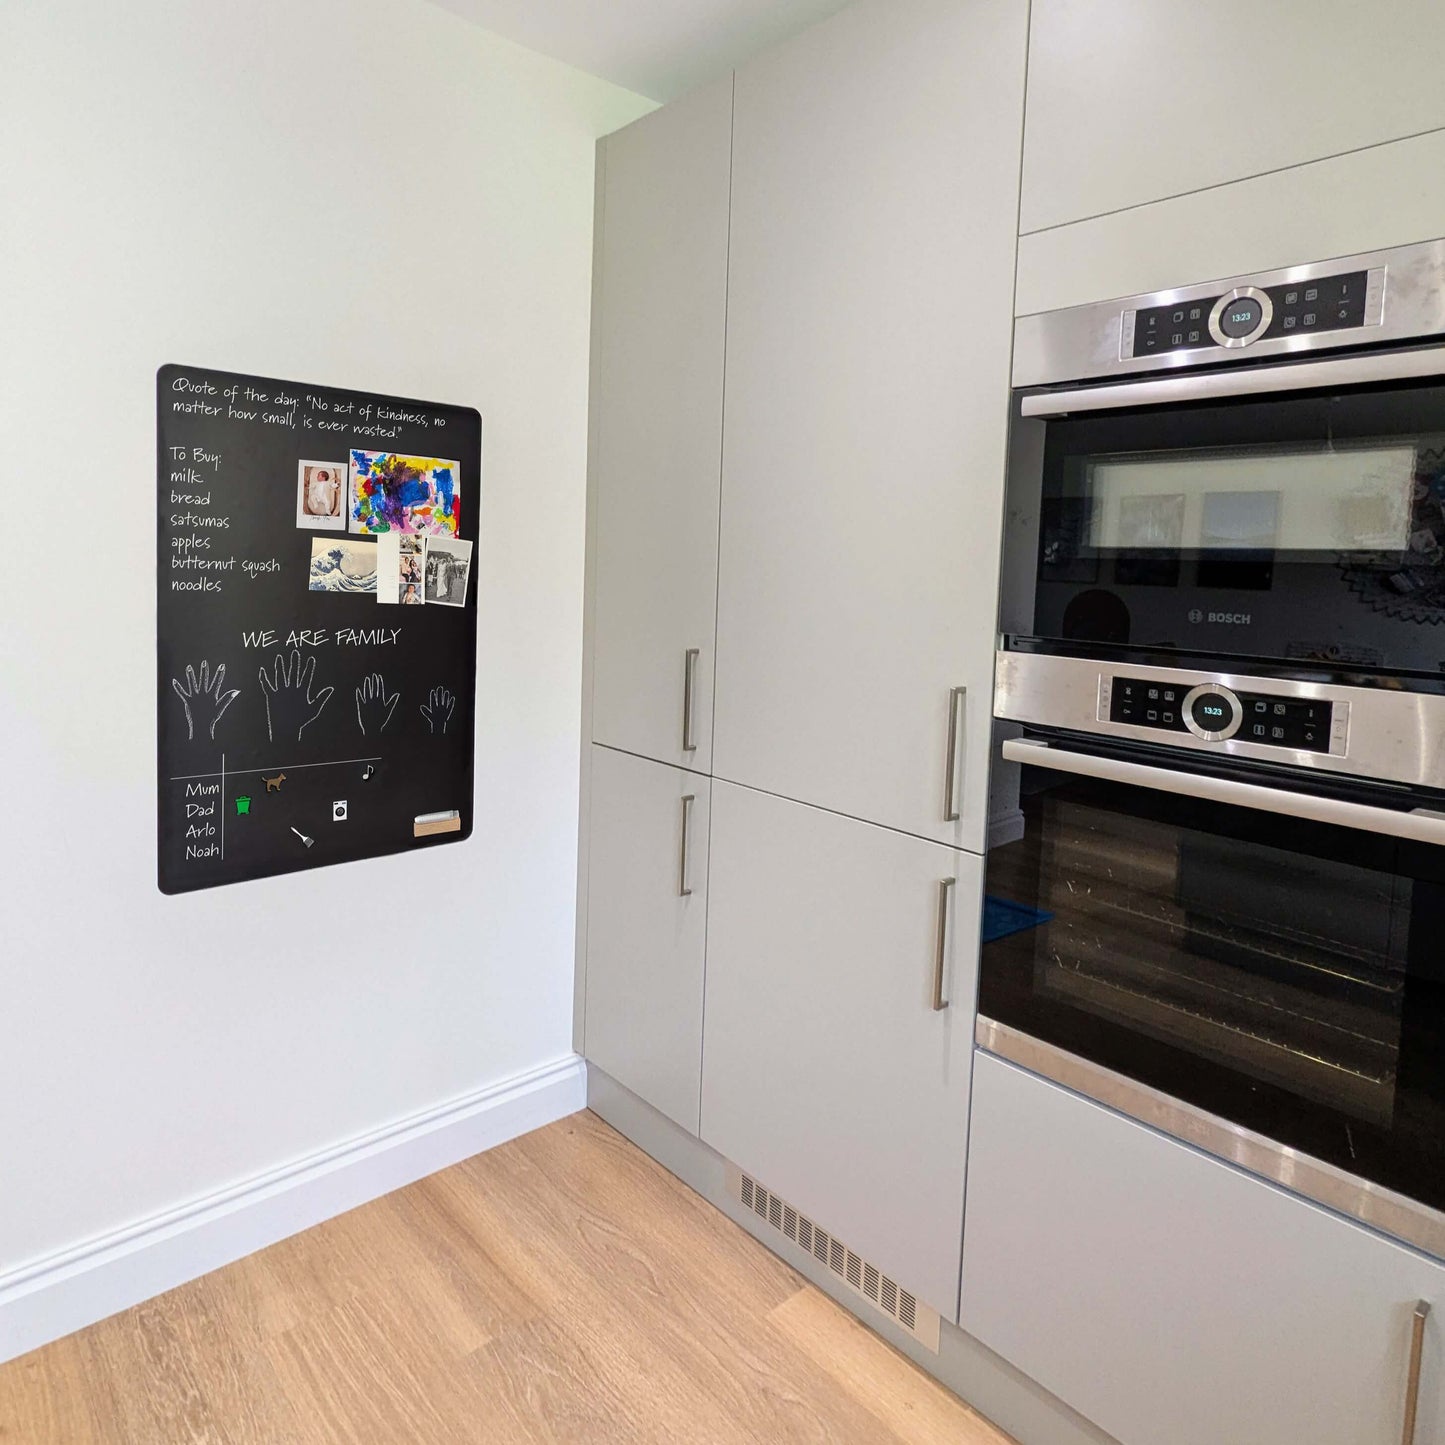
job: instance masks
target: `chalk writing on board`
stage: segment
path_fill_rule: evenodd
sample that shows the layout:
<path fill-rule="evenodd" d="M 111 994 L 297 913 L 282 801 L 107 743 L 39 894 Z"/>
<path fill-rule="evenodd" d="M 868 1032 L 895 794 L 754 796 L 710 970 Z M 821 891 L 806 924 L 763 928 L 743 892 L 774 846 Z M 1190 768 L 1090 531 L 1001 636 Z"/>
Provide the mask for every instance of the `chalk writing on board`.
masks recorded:
<path fill-rule="evenodd" d="M 241 634 L 243 648 L 267 650 L 276 647 L 296 648 L 333 646 L 338 647 L 360 647 L 395 646 L 401 635 L 401 627 L 338 627 L 334 629 L 318 628 L 292 628 L 285 635 L 284 640 L 278 631 L 271 629 L 243 630 Z"/>
<path fill-rule="evenodd" d="M 447 418 L 429 411 L 354 400 L 346 402 L 329 401 L 308 392 L 293 396 L 284 388 L 273 389 L 240 383 L 221 386 L 210 380 L 179 375 L 171 383 L 171 411 L 181 414 L 223 418 L 228 421 L 298 430 L 311 430 L 396 439 L 404 427 L 422 427 L 434 430 L 445 429 Z"/>

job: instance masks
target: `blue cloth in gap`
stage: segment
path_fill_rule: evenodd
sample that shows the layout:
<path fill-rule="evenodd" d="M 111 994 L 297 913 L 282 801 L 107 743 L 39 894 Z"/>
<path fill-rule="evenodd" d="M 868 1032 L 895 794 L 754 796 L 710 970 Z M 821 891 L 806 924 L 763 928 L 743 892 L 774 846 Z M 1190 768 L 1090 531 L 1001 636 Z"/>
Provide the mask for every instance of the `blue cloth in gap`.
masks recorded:
<path fill-rule="evenodd" d="M 1019 932 L 1034 928 L 1050 920 L 1054 914 L 985 894 L 982 919 L 982 942 L 986 944 Z"/>

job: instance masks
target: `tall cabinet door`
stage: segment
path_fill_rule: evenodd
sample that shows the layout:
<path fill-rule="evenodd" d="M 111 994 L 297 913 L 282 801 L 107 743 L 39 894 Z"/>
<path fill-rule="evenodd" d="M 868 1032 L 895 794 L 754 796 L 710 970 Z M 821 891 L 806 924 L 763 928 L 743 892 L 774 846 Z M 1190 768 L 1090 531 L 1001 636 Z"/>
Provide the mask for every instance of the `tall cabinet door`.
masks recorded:
<path fill-rule="evenodd" d="M 710 768 L 732 102 L 730 76 L 611 135 L 602 143 L 593 376 L 593 741 L 705 772 Z"/>
<path fill-rule="evenodd" d="M 713 793 L 707 991 L 703 1060 L 702 1139 L 947 1319 L 957 1318 L 981 884 L 981 860 L 967 853 L 716 780 Z"/>
<path fill-rule="evenodd" d="M 973 850 L 982 849 L 1005 457 L 1027 14 L 1027 0 L 864 0 L 747 66 L 736 77 L 714 773 L 731 780 Z"/>
<path fill-rule="evenodd" d="M 584 1032 L 585 1056 L 688 1131 L 697 1134 L 700 1089 L 710 781 L 707 777 L 596 746 L 592 748 Z"/>

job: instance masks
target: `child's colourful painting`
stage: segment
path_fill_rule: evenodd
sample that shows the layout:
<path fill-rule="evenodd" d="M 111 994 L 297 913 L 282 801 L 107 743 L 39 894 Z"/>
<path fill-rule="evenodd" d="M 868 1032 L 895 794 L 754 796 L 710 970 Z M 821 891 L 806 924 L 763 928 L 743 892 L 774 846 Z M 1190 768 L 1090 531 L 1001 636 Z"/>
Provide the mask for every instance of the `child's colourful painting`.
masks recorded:
<path fill-rule="evenodd" d="M 352 449 L 350 456 L 350 531 L 370 535 L 393 532 L 451 537 L 457 536 L 460 503 L 459 464 L 454 461 Z"/>

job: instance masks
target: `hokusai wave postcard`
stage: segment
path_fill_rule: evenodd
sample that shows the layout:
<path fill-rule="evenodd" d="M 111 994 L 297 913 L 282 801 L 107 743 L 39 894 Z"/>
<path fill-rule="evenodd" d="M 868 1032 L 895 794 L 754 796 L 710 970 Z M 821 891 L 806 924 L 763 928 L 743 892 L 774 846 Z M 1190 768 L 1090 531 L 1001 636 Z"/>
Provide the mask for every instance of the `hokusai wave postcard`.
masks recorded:
<path fill-rule="evenodd" d="M 457 536 L 460 510 L 460 465 L 456 461 L 353 449 L 350 454 L 349 531 L 372 536 L 394 532 L 445 537 Z"/>
<path fill-rule="evenodd" d="M 375 544 L 342 537 L 319 537 L 312 538 L 308 591 L 377 594 L 377 549 Z"/>

